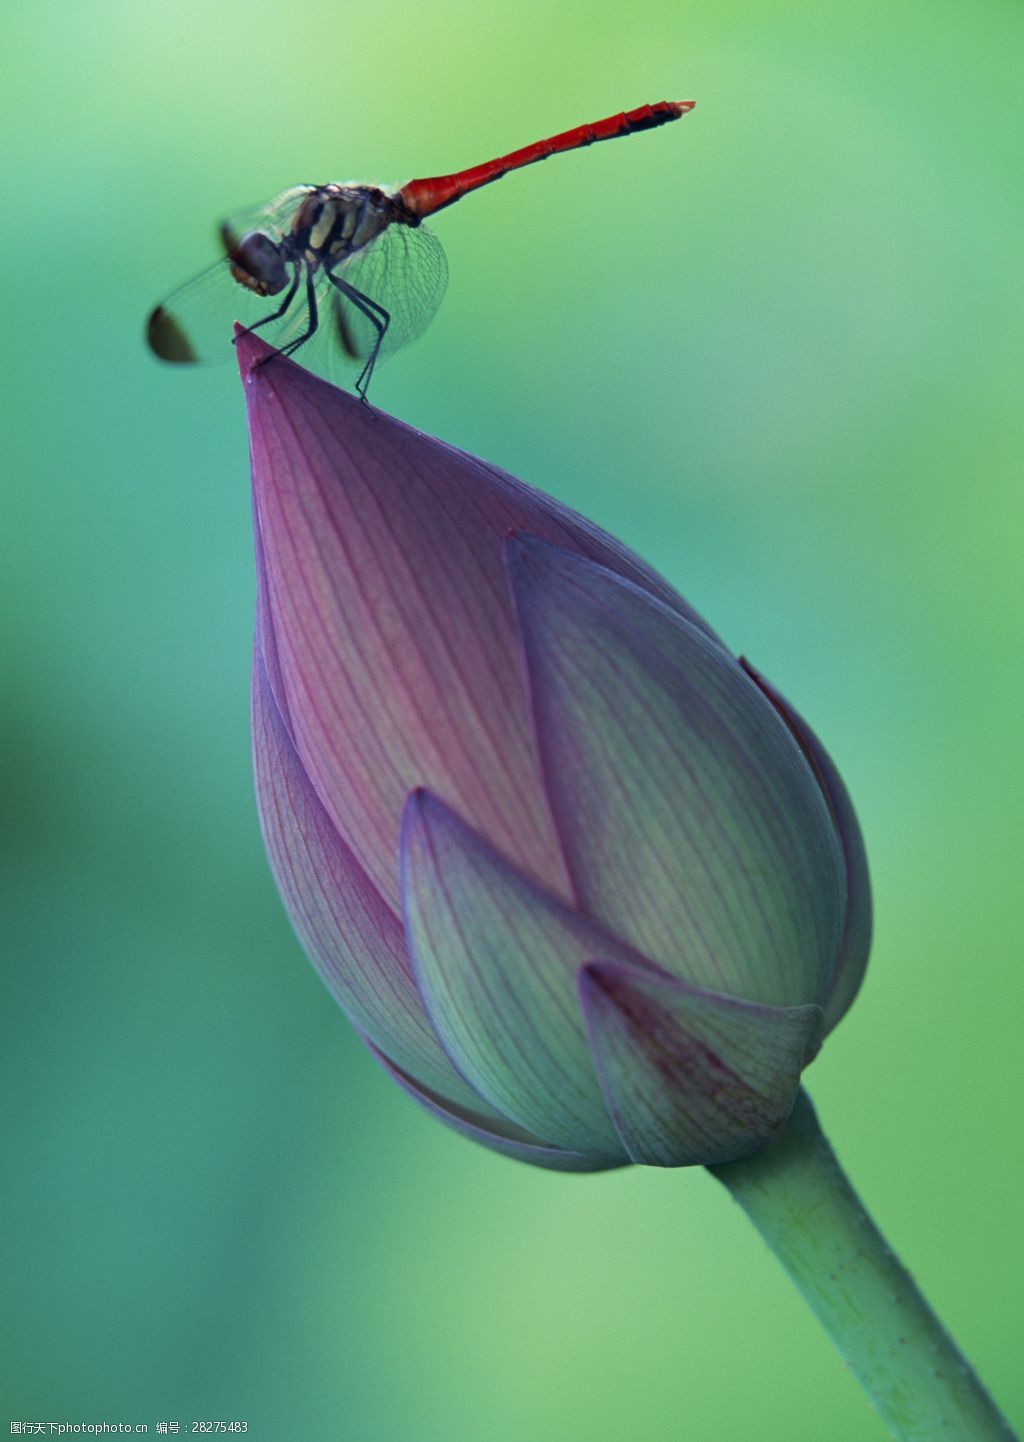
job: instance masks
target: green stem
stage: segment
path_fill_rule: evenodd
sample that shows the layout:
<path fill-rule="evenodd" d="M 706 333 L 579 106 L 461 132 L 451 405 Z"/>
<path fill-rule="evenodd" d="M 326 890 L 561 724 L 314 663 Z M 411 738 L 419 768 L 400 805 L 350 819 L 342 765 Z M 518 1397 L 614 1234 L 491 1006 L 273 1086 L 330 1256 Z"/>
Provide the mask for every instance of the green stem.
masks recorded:
<path fill-rule="evenodd" d="M 846 1178 L 820 1128 L 810 1099 L 801 1091 L 789 1122 L 778 1141 L 751 1157 L 708 1169 L 727 1187 L 781 1261 L 884 1418 L 893 1437 L 905 1442 L 1014 1442 L 1014 1434 L 874 1224 Z"/>

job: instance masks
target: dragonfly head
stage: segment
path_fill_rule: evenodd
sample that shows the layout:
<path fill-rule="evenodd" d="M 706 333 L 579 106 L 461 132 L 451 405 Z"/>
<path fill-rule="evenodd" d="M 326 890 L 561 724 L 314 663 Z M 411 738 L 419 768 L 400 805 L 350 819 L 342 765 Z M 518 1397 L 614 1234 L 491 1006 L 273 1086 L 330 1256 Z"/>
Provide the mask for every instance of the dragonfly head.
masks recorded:
<path fill-rule="evenodd" d="M 267 296 L 276 294 L 283 290 L 288 281 L 288 273 L 280 244 L 262 231 L 251 231 L 237 241 L 224 232 L 224 238 L 227 246 L 232 275 L 238 283 L 259 295 Z"/>

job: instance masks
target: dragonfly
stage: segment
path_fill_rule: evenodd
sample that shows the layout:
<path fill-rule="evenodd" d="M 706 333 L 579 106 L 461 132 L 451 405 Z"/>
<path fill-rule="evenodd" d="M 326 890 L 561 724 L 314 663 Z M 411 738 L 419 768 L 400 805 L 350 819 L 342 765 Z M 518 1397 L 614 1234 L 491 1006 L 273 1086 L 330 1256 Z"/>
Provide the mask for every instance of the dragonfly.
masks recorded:
<path fill-rule="evenodd" d="M 149 315 L 146 333 L 150 349 L 163 361 L 186 364 L 223 359 L 231 354 L 234 320 L 249 332 L 262 332 L 277 354 L 291 355 L 300 350 L 313 368 L 332 375 L 339 365 L 359 368 L 355 388 L 363 402 L 376 364 L 421 334 L 439 306 L 447 285 L 447 264 L 441 243 L 424 220 L 470 193 L 514 171 L 560 153 L 659 127 L 680 118 L 693 108 L 694 101 L 661 101 L 576 127 L 487 162 L 446 175 L 413 180 L 399 187 L 351 182 L 293 186 L 268 204 L 229 214 L 218 227 L 224 255 L 157 305 Z"/>

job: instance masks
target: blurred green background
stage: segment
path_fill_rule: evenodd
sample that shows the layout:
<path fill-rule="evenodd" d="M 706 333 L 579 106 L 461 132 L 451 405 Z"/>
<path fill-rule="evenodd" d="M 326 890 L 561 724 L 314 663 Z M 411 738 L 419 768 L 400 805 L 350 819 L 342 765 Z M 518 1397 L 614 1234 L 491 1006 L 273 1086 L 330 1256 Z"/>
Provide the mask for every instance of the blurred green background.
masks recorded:
<path fill-rule="evenodd" d="M 699 109 L 681 124 L 524 171 L 437 218 L 453 275 L 444 307 L 425 339 L 376 374 L 375 403 L 542 486 L 611 529 L 651 560 L 812 719 L 844 771 L 866 828 L 877 900 L 877 942 L 864 993 L 808 1077 L 825 1124 L 870 1208 L 1013 1420 L 1024 1425 L 1020 1360 L 1022 912 L 1020 886 L 1022 171 L 1020 92 L 1024 10 L 1007 0 L 873 1 L 846 9 L 806 0 L 470 8 L 461 0 L 364 4 L 13 0 L 0 20 L 6 251 L 3 304 L 5 943 L 1 1427 L 10 1419 L 145 1422 L 246 1418 L 251 1437 L 379 1442 L 704 1442 L 704 1438 L 872 1442 L 883 1429 L 782 1272 L 720 1187 L 700 1171 L 561 1177 L 518 1166 L 451 1135 L 409 1104 L 363 1052 L 293 941 L 263 861 L 248 772 L 247 691 L 253 594 L 242 395 L 230 367 L 187 375 L 158 367 L 142 349 L 141 322 L 151 303 L 212 256 L 215 217 L 297 181 L 432 175 L 647 100 L 696 96 Z"/>

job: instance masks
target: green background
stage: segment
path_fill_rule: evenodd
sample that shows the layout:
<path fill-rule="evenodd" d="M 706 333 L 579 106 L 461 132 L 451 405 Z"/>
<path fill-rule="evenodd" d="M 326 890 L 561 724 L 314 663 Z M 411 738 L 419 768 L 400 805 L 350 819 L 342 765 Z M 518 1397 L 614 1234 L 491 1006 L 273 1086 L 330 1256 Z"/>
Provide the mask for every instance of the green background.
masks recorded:
<path fill-rule="evenodd" d="M 427 337 L 377 373 L 375 403 L 552 491 L 645 554 L 811 718 L 842 768 L 861 813 L 874 872 L 878 936 L 864 992 L 808 1077 L 826 1127 L 873 1212 L 1012 1419 L 1024 1423 L 1020 1360 L 1022 911 L 1020 893 L 1022 155 L 1019 94 L 1024 15 L 1018 3 L 669 3 L 478 7 L 435 0 L 362 4 L 6 0 L 2 20 L 4 554 L 5 996 L 0 1422 L 248 1419 L 251 1437 L 374 1442 L 873 1441 L 883 1429 L 791 1286 L 727 1195 L 701 1170 L 559 1178 L 493 1156 L 437 1126 L 391 1086 L 348 1029 L 292 939 L 262 857 L 248 771 L 247 690 L 253 593 L 242 395 L 230 368 L 185 374 L 158 367 L 141 348 L 141 321 L 152 302 L 212 256 L 217 214 L 298 181 L 432 175 L 643 101 L 696 96 L 699 108 L 681 124 L 524 171 L 438 217 L 453 279 Z"/>

